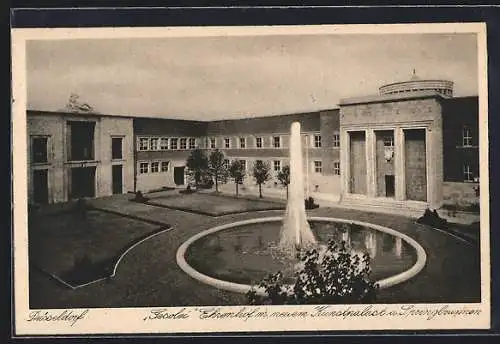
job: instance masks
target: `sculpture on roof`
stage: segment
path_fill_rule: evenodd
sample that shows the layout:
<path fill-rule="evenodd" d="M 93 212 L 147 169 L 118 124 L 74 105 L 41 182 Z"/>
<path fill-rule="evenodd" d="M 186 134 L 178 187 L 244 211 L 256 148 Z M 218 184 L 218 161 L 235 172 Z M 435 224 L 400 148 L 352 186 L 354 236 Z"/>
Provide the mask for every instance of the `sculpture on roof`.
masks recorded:
<path fill-rule="evenodd" d="M 67 111 L 81 113 L 96 113 L 95 109 L 93 107 L 86 103 L 81 103 L 79 100 L 79 95 L 75 94 L 76 93 L 71 93 L 68 102 L 65 107 L 66 112 Z"/>

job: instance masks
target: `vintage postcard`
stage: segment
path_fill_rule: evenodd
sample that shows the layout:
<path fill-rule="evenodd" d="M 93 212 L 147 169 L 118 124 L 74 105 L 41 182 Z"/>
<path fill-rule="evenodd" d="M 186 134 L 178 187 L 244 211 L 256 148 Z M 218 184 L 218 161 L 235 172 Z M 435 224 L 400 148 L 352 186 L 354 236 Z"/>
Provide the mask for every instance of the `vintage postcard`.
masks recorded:
<path fill-rule="evenodd" d="M 487 62 L 485 23 L 444 23 L 440 24 L 212 27 L 12 29 L 13 101 L 13 166 L 14 330 L 16 335 L 158 334 L 269 331 L 406 330 L 483 329 L 490 328 L 490 281 Z"/>

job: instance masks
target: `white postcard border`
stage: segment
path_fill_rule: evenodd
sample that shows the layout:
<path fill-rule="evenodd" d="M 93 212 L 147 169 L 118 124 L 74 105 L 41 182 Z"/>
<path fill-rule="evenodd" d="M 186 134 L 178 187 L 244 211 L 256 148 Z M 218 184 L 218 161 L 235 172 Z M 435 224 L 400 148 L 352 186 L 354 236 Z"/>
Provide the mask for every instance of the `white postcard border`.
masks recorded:
<path fill-rule="evenodd" d="M 12 116 L 13 202 L 13 230 L 15 335 L 39 335 L 165 333 L 267 331 L 372 330 L 405 330 L 484 329 L 490 328 L 490 250 L 489 225 L 488 127 L 486 28 L 485 23 L 444 23 L 438 24 L 317 25 L 305 26 L 228 27 L 111 28 L 12 29 L 12 63 L 13 111 Z M 38 310 L 56 317 L 65 311 L 83 315 L 72 324 L 68 321 L 29 321 L 31 315 L 37 310 L 29 310 L 28 256 L 27 241 L 27 190 L 26 57 L 26 41 L 33 40 L 138 37 L 192 37 L 228 35 L 237 36 L 260 35 L 335 34 L 397 34 L 426 33 L 476 33 L 478 38 L 479 125 L 481 140 L 480 144 L 481 266 L 482 283 L 480 304 L 439 304 L 328 306 L 328 312 L 338 312 L 338 316 L 314 316 L 318 306 L 251 306 L 120 308 L 53 310 Z M 200 319 L 200 315 L 209 308 L 218 308 L 222 314 L 231 312 L 242 315 L 220 319 Z M 479 310 L 479 315 L 442 315 L 451 309 L 456 310 Z M 161 309 L 165 309 L 172 319 L 151 319 Z M 257 313 L 266 311 L 269 316 L 244 318 L 243 313 L 253 311 Z M 423 311 L 418 315 L 403 315 L 405 307 L 408 313 L 411 308 Z M 307 312 L 308 315 L 286 316 L 286 312 Z M 347 310 L 365 315 L 342 316 Z M 175 314 L 189 313 L 189 317 L 173 319 Z M 367 313 L 384 310 L 386 315 L 371 315 Z M 388 315 L 392 310 L 401 314 Z M 270 316 L 277 312 L 283 315 Z"/>

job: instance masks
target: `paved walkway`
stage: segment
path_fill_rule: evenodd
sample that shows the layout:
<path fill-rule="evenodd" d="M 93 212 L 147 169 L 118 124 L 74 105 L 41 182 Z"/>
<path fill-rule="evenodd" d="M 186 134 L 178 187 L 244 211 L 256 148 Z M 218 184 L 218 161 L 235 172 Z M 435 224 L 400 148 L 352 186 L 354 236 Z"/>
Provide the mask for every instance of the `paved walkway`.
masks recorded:
<path fill-rule="evenodd" d="M 96 206 L 130 215 L 154 220 L 173 225 L 175 230 L 160 235 L 138 246 L 125 257 L 118 269 L 116 277 L 109 281 L 76 290 L 67 290 L 46 276 L 34 271 L 30 271 L 30 304 L 32 308 L 103 307 L 134 307 L 200 305 L 224 305 L 245 303 L 245 296 L 218 290 L 200 283 L 187 276 L 176 264 L 175 255 L 178 247 L 191 236 L 203 230 L 222 224 L 250 218 L 280 215 L 283 211 L 270 211 L 222 216 L 217 218 L 151 206 L 128 201 L 133 195 L 123 195 L 91 201 Z M 309 212 L 314 216 L 326 216 L 365 221 L 390 227 L 404 233 L 417 240 L 427 252 L 428 257 L 426 266 L 421 273 L 409 281 L 380 292 L 379 303 L 453 302 L 480 302 L 480 293 L 479 252 L 477 247 L 448 234 L 417 224 L 411 219 L 395 215 L 379 214 L 336 208 L 320 208 Z"/>

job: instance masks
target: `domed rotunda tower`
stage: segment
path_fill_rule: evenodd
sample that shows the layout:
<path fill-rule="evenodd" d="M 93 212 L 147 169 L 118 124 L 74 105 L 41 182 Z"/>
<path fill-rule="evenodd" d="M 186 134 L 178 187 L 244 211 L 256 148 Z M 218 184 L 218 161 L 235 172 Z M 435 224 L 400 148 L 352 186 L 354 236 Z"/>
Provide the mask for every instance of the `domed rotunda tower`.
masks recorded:
<path fill-rule="evenodd" d="M 414 69 L 413 74 L 410 80 L 406 81 L 387 84 L 380 87 L 379 90 L 380 95 L 386 95 L 406 93 L 422 91 L 434 91 L 440 94 L 444 97 L 449 98 L 453 97 L 453 82 L 447 80 L 431 79 L 420 79 L 416 74 Z"/>

